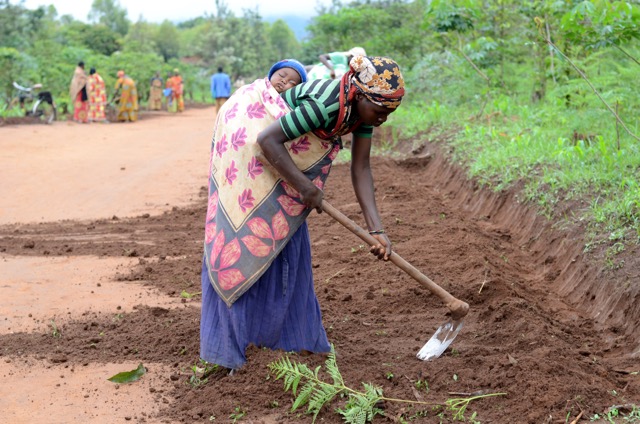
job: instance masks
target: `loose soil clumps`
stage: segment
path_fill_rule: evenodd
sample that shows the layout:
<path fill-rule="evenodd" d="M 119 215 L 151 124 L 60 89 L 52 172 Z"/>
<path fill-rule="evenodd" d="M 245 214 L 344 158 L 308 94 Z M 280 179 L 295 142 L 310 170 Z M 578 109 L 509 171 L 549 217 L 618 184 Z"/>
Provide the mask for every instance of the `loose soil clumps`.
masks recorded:
<path fill-rule="evenodd" d="M 619 276 L 604 273 L 598 263 L 582 254 L 583 242 L 578 231 L 560 230 L 517 201 L 517 193 L 493 194 L 466 180 L 463 171 L 448 163 L 435 146 L 430 145 L 409 159 L 373 159 L 378 206 L 395 251 L 452 294 L 472 305 L 463 330 L 442 357 L 432 362 L 420 362 L 414 355 L 447 318 L 447 310 L 434 295 L 391 264 L 373 258 L 361 241 L 325 214 L 311 214 L 309 221 L 316 288 L 330 342 L 335 346 L 338 364 L 347 385 L 359 390 L 363 381 L 382 387 L 386 397 L 440 403 L 466 394 L 503 392 L 507 395 L 480 400 L 469 405 L 467 417 L 475 410 L 479 421 L 536 423 L 573 421 L 581 412 L 584 419 L 615 404 L 638 403 L 636 312 L 632 287 L 624 296 L 614 293 Z M 19 333 L 0 336 L 2 360 L 14 361 L 33 356 L 55 361 L 61 355 L 69 364 L 104 363 L 116 360 L 163 364 L 171 370 L 156 400 L 171 399 L 154 418 L 164 422 L 227 422 L 233 414 L 245 413 L 241 421 L 260 423 L 312 421 L 309 417 L 290 411 L 292 397 L 266 368 L 284 353 L 250 347 L 246 366 L 233 375 L 213 373 L 205 384 L 194 384 L 192 368 L 197 363 L 199 346 L 199 305 L 197 296 L 182 299 L 182 309 L 141 306 L 114 321 L 112 316 L 96 314 L 76 317 L 61 328 L 62 337 L 53 341 L 49 332 Z M 72 221 L 0 227 L 0 252 L 4 255 L 91 255 L 138 258 L 135 268 L 118 276 L 121 281 L 152 286 L 171 296 L 199 292 L 206 188 L 202 187 L 199 200 L 192 206 L 172 210 L 160 215 L 86 222 Z M 335 165 L 326 187 L 326 199 L 356 222 L 363 224 L 346 165 Z M 436 422 L 435 415 L 443 411 L 446 423 L 450 412 L 414 405 L 386 403 L 386 421 Z M 292 355 L 292 359 L 314 367 L 323 363 L 322 357 Z M 329 408 L 318 417 L 325 423 L 341 423 L 342 419 Z M 630 260 L 625 272 L 638 274 L 638 265 Z M 110 335 L 94 343 L 96 332 L 106 331 Z"/>

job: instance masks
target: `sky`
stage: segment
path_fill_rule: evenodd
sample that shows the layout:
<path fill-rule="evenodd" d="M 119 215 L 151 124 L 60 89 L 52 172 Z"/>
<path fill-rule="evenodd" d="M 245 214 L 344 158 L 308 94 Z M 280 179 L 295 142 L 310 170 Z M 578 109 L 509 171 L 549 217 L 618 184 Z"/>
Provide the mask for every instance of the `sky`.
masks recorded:
<path fill-rule="evenodd" d="M 120 6 L 126 8 L 128 19 L 135 22 L 142 16 L 145 21 L 160 23 L 166 19 L 175 22 L 179 22 L 207 14 L 215 14 L 215 0 L 179 0 L 175 2 L 159 0 L 119 0 Z M 257 9 L 260 15 L 265 18 L 276 18 L 280 16 L 290 16 L 311 17 L 316 15 L 316 9 L 320 6 L 331 6 L 332 0 L 223 0 L 227 7 L 237 16 L 241 16 L 243 9 Z M 86 22 L 92 4 L 92 0 L 25 0 L 24 6 L 29 9 L 34 9 L 40 6 L 54 5 L 59 16 L 69 14 L 79 20 Z"/>

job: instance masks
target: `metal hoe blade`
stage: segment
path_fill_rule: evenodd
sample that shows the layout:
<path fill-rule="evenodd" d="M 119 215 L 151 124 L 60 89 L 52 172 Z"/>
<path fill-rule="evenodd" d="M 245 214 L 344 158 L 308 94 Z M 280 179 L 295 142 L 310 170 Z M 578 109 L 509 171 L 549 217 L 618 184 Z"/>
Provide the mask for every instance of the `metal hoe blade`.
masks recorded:
<path fill-rule="evenodd" d="M 463 326 L 463 321 L 461 320 L 450 320 L 438 328 L 438 329 L 435 333 L 416 355 L 420 359 L 426 361 L 432 360 L 438 358 L 447 348 L 455 338 Z"/>

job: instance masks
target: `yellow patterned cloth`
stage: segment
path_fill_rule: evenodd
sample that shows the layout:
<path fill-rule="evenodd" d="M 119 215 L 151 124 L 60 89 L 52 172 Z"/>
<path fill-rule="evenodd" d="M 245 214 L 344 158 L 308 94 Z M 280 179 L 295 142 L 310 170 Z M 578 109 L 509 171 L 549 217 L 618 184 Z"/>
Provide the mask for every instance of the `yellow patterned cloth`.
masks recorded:
<path fill-rule="evenodd" d="M 119 98 L 117 120 L 120 121 L 130 121 L 132 122 L 137 121 L 138 107 L 138 97 L 135 82 L 128 76 L 124 75 L 119 77 L 115 86 L 115 90 L 120 94 Z"/>
<path fill-rule="evenodd" d="M 103 121 L 106 119 L 105 112 L 107 101 L 107 97 L 105 83 L 102 77 L 97 72 L 88 77 L 87 91 L 89 106 L 89 120 L 94 121 Z"/>

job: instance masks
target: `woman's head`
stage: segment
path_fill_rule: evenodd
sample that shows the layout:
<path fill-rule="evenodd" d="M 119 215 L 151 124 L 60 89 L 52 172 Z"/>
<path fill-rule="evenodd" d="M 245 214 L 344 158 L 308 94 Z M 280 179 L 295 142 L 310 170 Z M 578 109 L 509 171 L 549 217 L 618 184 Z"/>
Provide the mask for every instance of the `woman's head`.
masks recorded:
<path fill-rule="evenodd" d="M 404 92 L 404 79 L 396 62 L 391 59 L 384 57 L 355 56 L 350 62 L 351 82 L 356 90 L 356 107 L 360 117 L 365 124 L 377 126 L 385 122 L 389 114 L 393 112 L 400 105 Z"/>
<path fill-rule="evenodd" d="M 296 60 L 292 59 L 285 59 L 274 64 L 269 71 L 268 76 L 270 82 L 279 94 L 280 93 L 299 84 L 307 81 L 307 74 L 302 64 Z"/>
<path fill-rule="evenodd" d="M 125 72 L 123 70 L 119 70 L 117 73 L 117 77 L 120 78 L 124 77 L 125 76 Z"/>
<path fill-rule="evenodd" d="M 92 75 L 96 73 L 96 70 L 93 66 L 91 69 L 90 67 L 90 71 L 89 74 Z"/>

